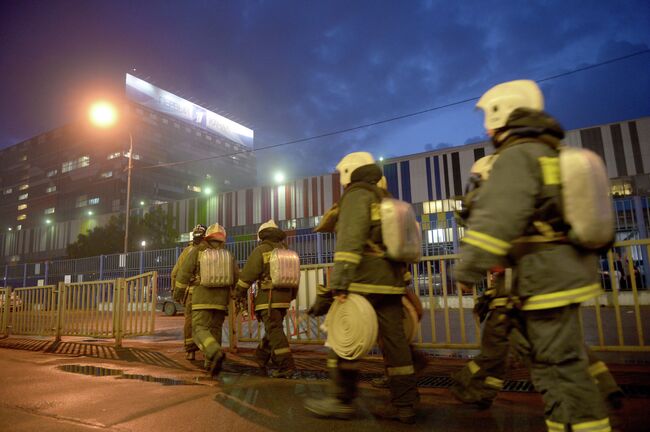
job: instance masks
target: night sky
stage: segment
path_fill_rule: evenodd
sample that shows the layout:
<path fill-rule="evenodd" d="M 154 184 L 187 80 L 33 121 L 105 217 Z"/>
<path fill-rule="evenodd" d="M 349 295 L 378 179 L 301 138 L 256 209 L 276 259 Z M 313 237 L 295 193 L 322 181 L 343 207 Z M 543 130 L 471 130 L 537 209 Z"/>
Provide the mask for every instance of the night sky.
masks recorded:
<path fill-rule="evenodd" d="M 255 130 L 257 148 L 336 131 L 477 97 L 495 83 L 518 78 L 542 79 L 650 49 L 650 1 L 619 1 L 370 1 L 7 1 L 0 2 L 0 149 L 79 118 L 94 98 L 124 93 L 124 74 L 132 71 L 160 87 L 193 100 Z M 276 169 L 283 169 L 290 179 L 332 171 L 337 161 L 350 150 L 366 150 L 383 157 L 411 154 L 451 145 L 460 145 L 483 138 L 482 117 L 469 102 L 392 122 L 258 153 L 262 182 Z M 568 129 L 650 115 L 650 52 L 542 83 L 548 109 Z"/>

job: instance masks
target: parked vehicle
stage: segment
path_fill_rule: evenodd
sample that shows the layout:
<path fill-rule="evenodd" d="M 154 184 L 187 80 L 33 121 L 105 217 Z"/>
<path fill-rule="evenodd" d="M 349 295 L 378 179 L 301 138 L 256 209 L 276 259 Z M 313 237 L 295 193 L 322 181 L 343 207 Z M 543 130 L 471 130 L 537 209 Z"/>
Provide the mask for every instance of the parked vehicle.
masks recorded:
<path fill-rule="evenodd" d="M 168 316 L 175 316 L 177 313 L 180 314 L 184 313 L 185 309 L 183 304 L 174 301 L 172 297 L 168 295 L 164 296 L 159 295 L 157 299 L 157 310 L 160 310 Z"/>

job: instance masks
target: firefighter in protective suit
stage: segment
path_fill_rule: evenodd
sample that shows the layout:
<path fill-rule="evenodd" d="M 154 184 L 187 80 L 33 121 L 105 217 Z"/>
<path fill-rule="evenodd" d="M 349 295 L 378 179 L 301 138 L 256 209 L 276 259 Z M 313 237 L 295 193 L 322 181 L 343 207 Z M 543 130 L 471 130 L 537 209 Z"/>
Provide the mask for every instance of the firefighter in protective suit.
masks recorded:
<path fill-rule="evenodd" d="M 292 376 L 295 371 L 295 366 L 288 340 L 284 332 L 283 321 L 291 302 L 295 297 L 295 289 L 273 287 L 271 279 L 269 263 L 272 251 L 277 248 L 286 248 L 285 240 L 286 234 L 276 224 L 272 219 L 261 225 L 258 230 L 259 245 L 252 251 L 240 275 L 237 285 L 239 299 L 246 298 L 248 290 L 253 283 L 257 281 L 257 291 L 254 310 L 258 320 L 263 322 L 265 333 L 263 338 L 255 352 L 255 359 L 261 369 L 265 370 L 270 363 L 278 367 L 271 372 L 271 378 L 286 378 Z"/>
<path fill-rule="evenodd" d="M 502 387 L 507 365 L 507 359 L 512 343 L 516 353 L 519 342 L 525 342 L 519 330 L 512 325 L 509 313 L 514 305 L 509 297 L 514 276 L 511 269 L 495 268 L 490 271 L 488 287 L 476 304 L 474 311 L 484 325 L 481 337 L 481 349 L 480 354 L 451 376 L 455 383 L 449 389 L 455 397 L 465 403 L 474 404 L 480 408 L 486 408 L 490 406 Z M 494 156 L 485 156 L 475 162 L 471 169 L 470 180 L 464 196 L 462 210 L 458 213 L 459 225 L 464 226 L 471 213 L 473 202 L 477 200 L 481 184 L 488 180 L 491 167 L 496 159 Z M 587 347 L 589 362 L 589 373 L 597 382 L 600 393 L 613 408 L 620 407 L 622 392 L 605 364 L 598 359 Z M 523 363 L 528 363 L 528 358 L 522 358 Z"/>
<path fill-rule="evenodd" d="M 490 172 L 490 179 L 482 185 L 478 198 L 473 204 L 455 272 L 459 290 L 467 291 L 491 269 L 512 265 L 516 280 L 512 287 L 517 308 L 516 321 L 527 349 L 533 383 L 544 399 L 546 423 L 549 431 L 558 432 L 567 430 L 602 432 L 611 431 L 606 408 L 593 379 L 588 372 L 589 362 L 582 338 L 578 312 L 580 303 L 600 294 L 597 253 L 577 246 L 570 241 L 570 227 L 563 221 L 559 175 L 559 146 L 564 133 L 557 121 L 543 111 L 543 96 L 537 84 L 527 79 L 498 84 L 483 95 L 476 105 L 485 113 L 485 126 L 499 155 Z"/>
<path fill-rule="evenodd" d="M 404 313 L 401 299 L 406 291 L 406 264 L 386 259 L 383 249 L 379 206 L 381 198 L 388 194 L 376 185 L 382 176 L 382 171 L 368 152 L 356 152 L 345 156 L 337 166 L 345 191 L 339 202 L 339 211 L 336 226 L 337 241 L 330 287 L 331 293 L 319 292 L 318 301 L 310 311 L 317 315 L 324 312 L 328 296 L 338 296 L 338 301 L 345 301 L 346 293 L 354 293 L 364 296 L 372 305 L 376 312 L 379 329 L 383 342 L 383 351 L 391 398 L 390 403 L 375 412 L 379 417 L 410 423 L 415 421 L 415 405 L 418 400 L 415 373 L 409 343 L 405 336 L 403 324 Z M 359 376 L 359 362 L 341 359 L 331 350 L 327 363 L 331 378 L 331 395 L 323 399 L 306 399 L 305 408 L 318 416 L 348 419 L 354 416 L 355 410 L 352 403 L 356 395 Z"/>
<path fill-rule="evenodd" d="M 206 225 L 199 224 L 192 230 L 192 242 L 186 247 L 183 250 L 179 256 L 176 263 L 173 268 L 171 274 L 171 285 L 173 288 L 173 299 L 177 302 L 183 304 L 185 308 L 184 315 L 184 346 L 186 353 L 186 359 L 191 360 L 195 360 L 195 352 L 199 350 L 192 337 L 192 293 L 193 285 L 191 280 L 186 289 L 176 286 L 176 276 L 180 267 L 194 245 L 200 244 L 204 237 L 207 229 Z"/>
<path fill-rule="evenodd" d="M 180 288 L 186 288 L 193 280 L 192 303 L 192 331 L 194 341 L 205 356 L 205 366 L 212 376 L 216 377 L 220 372 L 225 356 L 221 346 L 223 322 L 227 313 L 231 292 L 237 279 L 238 271 L 235 261 L 231 259 L 232 284 L 228 286 L 220 286 L 216 287 L 208 286 L 201 279 L 201 263 L 202 255 L 209 249 L 225 249 L 226 231 L 221 225 L 216 223 L 209 226 L 203 239 L 198 245 L 193 245 L 179 268 L 176 283 Z"/>

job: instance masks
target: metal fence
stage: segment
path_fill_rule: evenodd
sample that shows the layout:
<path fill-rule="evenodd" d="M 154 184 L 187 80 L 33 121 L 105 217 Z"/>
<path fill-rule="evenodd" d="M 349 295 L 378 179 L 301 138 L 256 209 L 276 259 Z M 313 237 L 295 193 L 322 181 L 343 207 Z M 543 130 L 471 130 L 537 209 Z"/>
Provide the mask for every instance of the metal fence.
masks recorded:
<path fill-rule="evenodd" d="M 116 345 L 120 347 L 123 337 L 153 334 L 155 329 L 155 311 L 157 299 L 157 272 L 153 271 L 132 277 L 98 281 L 69 283 L 60 282 L 55 285 L 16 288 L 12 290 L 5 287 L 0 293 L 4 299 L 2 307 L 2 333 L 26 335 L 55 336 L 57 340 L 64 336 L 83 336 L 103 338 L 115 338 Z"/>
<path fill-rule="evenodd" d="M 601 280 L 604 291 L 602 295 L 585 303 L 581 309 L 581 322 L 586 341 L 596 351 L 650 351 L 650 320 L 645 319 L 650 311 L 650 295 L 646 279 L 635 270 L 635 258 L 650 251 L 650 240 L 620 242 L 603 258 L 609 269 L 617 268 L 616 263 L 618 259 L 625 263 L 626 273 L 621 275 L 619 270 L 613 271 L 601 270 Z M 417 265 L 412 266 L 414 288 L 421 299 L 425 311 L 413 341 L 416 346 L 432 349 L 475 349 L 479 347 L 481 327 L 472 310 L 477 298 L 486 287 L 486 280 L 479 284 L 468 295 L 456 290 L 453 267 L 459 256 L 451 254 L 426 257 Z M 305 344 L 324 343 L 326 336 L 320 327 L 325 318 L 307 316 L 307 310 L 315 300 L 317 285 L 328 286 L 332 263 L 301 266 L 301 280 L 297 298 L 292 302 L 284 322 L 284 329 L 291 342 Z M 242 342 L 259 341 L 264 334 L 263 327 L 252 315 L 248 320 L 239 316 L 236 323 L 238 340 Z"/>

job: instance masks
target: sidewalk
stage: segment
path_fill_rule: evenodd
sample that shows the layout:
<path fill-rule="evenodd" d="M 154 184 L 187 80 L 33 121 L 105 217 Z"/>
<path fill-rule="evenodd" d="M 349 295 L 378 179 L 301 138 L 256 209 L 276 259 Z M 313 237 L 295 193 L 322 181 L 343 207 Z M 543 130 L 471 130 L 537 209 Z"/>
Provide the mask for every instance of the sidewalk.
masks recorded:
<path fill-rule="evenodd" d="M 385 401 L 389 392 L 372 388 L 366 380 L 382 374 L 383 366 L 380 358 L 369 358 L 362 362 L 363 378 L 357 403 L 359 409 L 358 418 L 351 422 L 319 419 L 310 416 L 302 407 L 302 398 L 324 396 L 326 389 L 325 349 L 320 346 L 293 346 L 299 372 L 293 380 L 274 380 L 259 375 L 252 360 L 253 349 L 250 345 L 228 355 L 223 372 L 217 381 L 210 379 L 200 368 L 201 360 L 191 363 L 185 360 L 179 337 L 174 337 L 176 326 L 183 321 L 177 317 L 160 321 L 162 329 L 156 337 L 125 341 L 125 348 L 115 349 L 111 340 L 92 340 L 85 338 L 66 338 L 62 343 L 54 344 L 50 338 L 11 337 L 0 342 L 0 431 L 87 431 L 94 428 L 115 431 L 279 431 L 308 430 L 312 432 L 393 430 L 490 431 L 544 431 L 541 397 L 525 386 L 519 386 L 519 391 L 503 391 L 490 410 L 479 411 L 455 402 L 444 387 L 449 373 L 461 367 L 465 359 L 433 358 L 420 379 L 422 400 L 416 426 L 408 426 L 375 420 L 370 413 L 372 406 Z M 612 418 L 618 429 L 626 431 L 646 430 L 645 414 L 650 407 L 650 395 L 643 390 L 650 388 L 650 364 L 609 364 L 619 383 L 637 392 L 635 397 L 626 398 L 624 408 Z M 527 373 L 522 368 L 510 371 L 507 379 L 517 383 L 527 380 Z"/>

